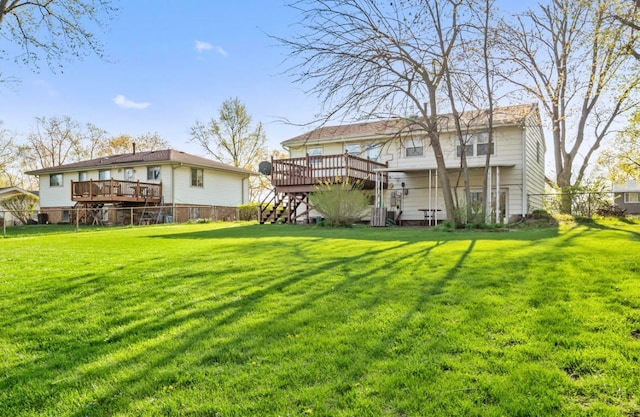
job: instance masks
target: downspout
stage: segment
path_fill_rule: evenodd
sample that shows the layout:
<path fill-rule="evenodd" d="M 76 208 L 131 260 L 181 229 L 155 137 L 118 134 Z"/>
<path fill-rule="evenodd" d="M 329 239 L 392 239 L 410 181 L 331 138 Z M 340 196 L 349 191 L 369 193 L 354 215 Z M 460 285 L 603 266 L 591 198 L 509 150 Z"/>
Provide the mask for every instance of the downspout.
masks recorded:
<path fill-rule="evenodd" d="M 242 183 L 241 196 L 241 204 L 248 204 L 249 202 L 248 194 L 245 192 L 249 189 L 249 185 L 250 175 L 248 175 L 243 179 Z M 245 199 L 245 196 L 247 196 L 247 199 Z"/>
<path fill-rule="evenodd" d="M 522 202 L 521 215 L 523 219 L 527 213 L 527 196 L 528 192 L 527 181 L 527 176 L 526 153 L 526 135 L 527 137 L 526 128 L 526 121 L 523 126 L 522 135 Z"/>
<path fill-rule="evenodd" d="M 178 220 L 176 218 L 176 208 L 175 187 L 175 173 L 176 165 L 171 165 L 172 169 L 171 184 L 171 188 L 172 214 L 174 221 Z"/>

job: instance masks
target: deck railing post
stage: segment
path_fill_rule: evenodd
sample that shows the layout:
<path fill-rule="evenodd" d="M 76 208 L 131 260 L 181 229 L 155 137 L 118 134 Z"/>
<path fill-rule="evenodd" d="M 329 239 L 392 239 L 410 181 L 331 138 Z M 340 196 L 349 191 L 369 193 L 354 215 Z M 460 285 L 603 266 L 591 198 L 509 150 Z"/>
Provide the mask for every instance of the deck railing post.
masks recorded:
<path fill-rule="evenodd" d="M 344 162 L 345 170 L 343 174 L 342 181 L 343 183 L 348 180 L 349 176 L 349 155 L 348 151 L 345 151 L 344 156 Z"/>

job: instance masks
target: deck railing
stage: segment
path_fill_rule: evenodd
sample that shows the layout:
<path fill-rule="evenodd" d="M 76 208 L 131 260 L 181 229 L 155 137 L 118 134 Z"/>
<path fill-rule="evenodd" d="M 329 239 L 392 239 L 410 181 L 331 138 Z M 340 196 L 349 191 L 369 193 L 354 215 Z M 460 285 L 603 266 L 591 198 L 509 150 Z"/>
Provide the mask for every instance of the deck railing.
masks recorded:
<path fill-rule="evenodd" d="M 128 181 L 112 179 L 108 180 L 71 181 L 71 197 L 72 201 L 98 201 L 102 202 L 111 201 L 160 201 L 162 194 L 162 184 L 136 181 Z"/>
<path fill-rule="evenodd" d="M 307 156 L 298 158 L 292 158 L 276 160 L 272 160 L 271 181 L 274 186 L 316 185 L 328 182 L 344 182 L 359 183 L 368 188 L 372 187 L 375 182 L 375 171 L 388 167 L 384 164 L 350 155 L 346 153 L 338 155 Z M 382 180 L 385 185 L 388 181 L 388 174 L 384 171 Z"/>

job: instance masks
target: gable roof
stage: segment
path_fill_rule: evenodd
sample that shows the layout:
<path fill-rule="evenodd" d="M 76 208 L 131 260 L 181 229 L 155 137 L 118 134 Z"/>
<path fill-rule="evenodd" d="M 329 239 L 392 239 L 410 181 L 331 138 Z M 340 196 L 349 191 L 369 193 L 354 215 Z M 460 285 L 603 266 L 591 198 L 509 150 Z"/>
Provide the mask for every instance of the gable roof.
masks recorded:
<path fill-rule="evenodd" d="M 625 183 L 621 183 L 613 184 L 613 192 L 640 192 L 640 182 L 638 182 L 632 179 L 630 179 Z"/>
<path fill-rule="evenodd" d="M 253 171 L 218 162 L 202 157 L 171 149 L 166 150 L 148 151 L 109 156 L 36 170 L 26 172 L 26 174 L 35 175 L 93 169 L 133 166 L 156 164 L 182 164 L 197 167 L 233 172 L 250 175 L 258 175 Z"/>
<path fill-rule="evenodd" d="M 309 142 L 314 144 L 332 142 L 343 140 L 352 140 L 394 135 L 407 128 L 412 124 L 411 120 L 406 118 L 391 118 L 386 120 L 331 126 L 324 126 L 282 142 L 283 146 L 305 145 Z M 540 124 L 537 104 L 525 104 L 512 106 L 496 107 L 493 113 L 493 126 L 521 126 L 532 112 Z M 473 129 L 488 125 L 488 115 L 486 110 L 475 110 L 461 113 L 461 121 L 464 126 Z M 455 127 L 453 114 L 440 115 L 439 124 L 442 131 L 453 131 Z"/>
<path fill-rule="evenodd" d="M 12 186 L 8 187 L 0 187 L 0 197 L 4 194 L 14 193 L 19 194 L 19 193 L 26 194 L 31 194 L 36 196 L 40 195 L 38 191 L 32 191 L 26 190 L 20 187 L 15 186 Z"/>

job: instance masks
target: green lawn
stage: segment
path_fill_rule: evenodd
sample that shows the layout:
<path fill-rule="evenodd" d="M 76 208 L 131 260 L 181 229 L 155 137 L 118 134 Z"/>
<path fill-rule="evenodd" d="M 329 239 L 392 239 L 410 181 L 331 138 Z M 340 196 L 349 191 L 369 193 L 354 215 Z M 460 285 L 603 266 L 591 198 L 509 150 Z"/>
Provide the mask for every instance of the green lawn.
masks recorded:
<path fill-rule="evenodd" d="M 220 223 L 84 230 L 34 226 L 27 235 L 13 230 L 0 243 L 0 414 L 4 416 L 432 416 L 543 416 L 547 415 L 640 416 L 640 222 L 613 220 L 587 224 L 569 224 L 555 228 L 501 232 L 437 232 L 424 229 L 380 228 L 331 229 L 322 227 Z"/>

